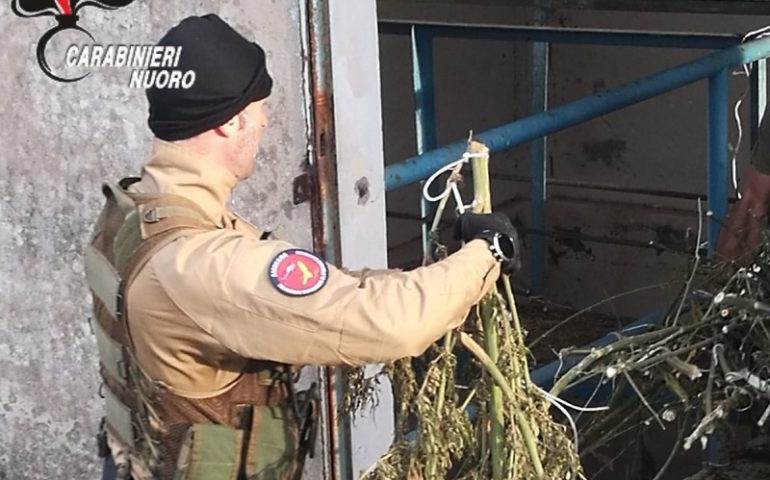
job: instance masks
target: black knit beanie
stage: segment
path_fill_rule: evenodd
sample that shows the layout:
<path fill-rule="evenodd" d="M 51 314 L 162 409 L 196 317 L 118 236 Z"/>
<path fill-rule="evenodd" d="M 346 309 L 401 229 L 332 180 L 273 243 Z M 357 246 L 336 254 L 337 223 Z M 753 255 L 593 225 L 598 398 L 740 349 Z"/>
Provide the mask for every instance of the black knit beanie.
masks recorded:
<path fill-rule="evenodd" d="M 156 137 L 165 140 L 178 140 L 192 137 L 225 123 L 250 103 L 269 97 L 272 86 L 272 80 L 267 70 L 264 50 L 258 45 L 246 39 L 214 13 L 200 17 L 188 17 L 170 30 L 159 42 L 160 46 L 182 47 L 179 63 L 173 69 L 184 71 L 193 70 L 196 76 L 194 84 L 189 89 L 149 87 L 146 92 L 149 103 L 149 126 Z"/>

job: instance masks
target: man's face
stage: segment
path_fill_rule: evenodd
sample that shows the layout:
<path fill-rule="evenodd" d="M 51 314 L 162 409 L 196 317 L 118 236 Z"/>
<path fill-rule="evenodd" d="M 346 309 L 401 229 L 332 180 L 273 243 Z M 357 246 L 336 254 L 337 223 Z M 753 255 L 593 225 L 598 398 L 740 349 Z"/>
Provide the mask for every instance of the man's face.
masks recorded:
<path fill-rule="evenodd" d="M 254 170 L 256 161 L 256 155 L 258 153 L 263 131 L 268 125 L 268 121 L 266 105 L 266 99 L 251 103 L 241 112 L 242 120 L 242 128 L 239 133 L 237 155 L 239 164 L 238 169 L 240 179 L 248 178 Z"/>

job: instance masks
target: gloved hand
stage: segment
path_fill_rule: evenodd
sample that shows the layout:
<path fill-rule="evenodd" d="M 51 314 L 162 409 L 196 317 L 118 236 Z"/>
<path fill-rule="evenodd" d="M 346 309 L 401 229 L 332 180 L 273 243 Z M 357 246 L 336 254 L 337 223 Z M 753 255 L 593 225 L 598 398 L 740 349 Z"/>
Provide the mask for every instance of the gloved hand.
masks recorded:
<path fill-rule="evenodd" d="M 520 248 L 517 231 L 507 216 L 501 213 L 482 214 L 470 213 L 464 213 L 457 218 L 454 227 L 454 239 L 468 242 L 475 239 L 482 239 L 488 242 L 490 249 L 501 264 L 502 273 L 512 274 L 521 269 Z"/>

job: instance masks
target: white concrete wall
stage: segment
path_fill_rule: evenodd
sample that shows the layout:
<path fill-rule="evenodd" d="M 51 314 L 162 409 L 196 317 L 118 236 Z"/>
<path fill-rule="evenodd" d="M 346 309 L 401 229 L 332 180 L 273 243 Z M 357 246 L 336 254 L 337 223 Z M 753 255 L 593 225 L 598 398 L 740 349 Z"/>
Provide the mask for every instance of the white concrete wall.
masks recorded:
<path fill-rule="evenodd" d="M 14 16 L 7 1 L 0 4 L 0 29 L 3 33 L 3 47 L 0 51 L 0 124 L 0 284 L 0 480 L 91 479 L 100 476 L 94 436 L 101 413 L 95 341 L 88 327 L 90 299 L 84 282 L 82 256 L 93 224 L 103 202 L 99 184 L 137 173 L 148 152 L 151 138 L 146 125 L 147 105 L 142 91 L 128 89 L 128 71 L 101 71 L 76 84 L 57 83 L 42 75 L 35 58 L 35 46 L 41 35 L 55 24 L 53 17 L 25 19 Z M 292 206 L 291 180 L 300 173 L 308 155 L 300 32 L 301 0 L 228 0 L 216 2 L 160 1 L 138 0 L 128 7 L 110 12 L 85 7 L 80 23 L 101 43 L 154 43 L 165 31 L 187 15 L 216 12 L 265 48 L 275 85 L 270 102 L 271 125 L 260 155 L 258 173 L 235 191 L 234 208 L 253 222 L 303 246 L 311 246 L 309 205 Z M 307 478 L 321 478 L 319 466 Z M 52 44 L 51 57 L 63 45 Z M 61 37 L 81 42 L 82 37 Z"/>

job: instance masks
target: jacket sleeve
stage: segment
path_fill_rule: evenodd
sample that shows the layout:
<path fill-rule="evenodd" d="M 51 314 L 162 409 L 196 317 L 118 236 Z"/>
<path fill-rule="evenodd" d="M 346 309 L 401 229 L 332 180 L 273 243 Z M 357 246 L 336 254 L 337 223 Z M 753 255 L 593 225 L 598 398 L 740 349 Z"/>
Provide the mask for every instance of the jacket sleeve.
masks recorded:
<path fill-rule="evenodd" d="M 268 267 L 276 256 L 292 246 L 281 241 L 262 241 L 234 232 L 216 231 L 182 239 L 166 247 L 151 260 L 162 286 L 169 296 L 186 315 L 225 346 L 242 356 L 293 364 L 358 364 L 382 362 L 419 354 L 447 331 L 460 325 L 472 305 L 477 303 L 498 277 L 500 269 L 483 240 L 473 241 L 443 261 L 407 272 L 394 271 L 386 274 L 358 277 L 351 276 L 330 265 L 327 283 L 314 294 L 296 297 L 283 294 L 271 283 Z"/>

